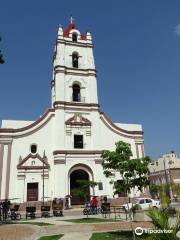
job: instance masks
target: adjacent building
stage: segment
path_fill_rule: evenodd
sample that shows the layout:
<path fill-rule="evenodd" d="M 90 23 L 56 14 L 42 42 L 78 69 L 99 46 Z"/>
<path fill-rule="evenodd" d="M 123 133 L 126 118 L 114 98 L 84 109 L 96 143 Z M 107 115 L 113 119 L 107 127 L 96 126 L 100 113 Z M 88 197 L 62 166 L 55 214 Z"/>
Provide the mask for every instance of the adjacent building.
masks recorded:
<path fill-rule="evenodd" d="M 179 159 L 174 151 L 169 152 L 171 153 L 165 154 L 164 154 L 157 159 L 157 160 L 151 162 L 149 166 L 150 174 L 149 178 L 151 182 L 152 183 L 158 185 L 169 183 L 179 183 L 180 185 L 180 157 Z"/>

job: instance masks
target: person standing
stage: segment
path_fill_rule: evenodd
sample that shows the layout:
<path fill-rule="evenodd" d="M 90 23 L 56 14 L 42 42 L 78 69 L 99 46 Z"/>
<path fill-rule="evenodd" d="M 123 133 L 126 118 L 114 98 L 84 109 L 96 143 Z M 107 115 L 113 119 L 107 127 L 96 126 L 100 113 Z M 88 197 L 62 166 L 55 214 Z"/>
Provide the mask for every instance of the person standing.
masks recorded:
<path fill-rule="evenodd" d="M 2 204 L 2 210 L 3 220 L 6 220 L 7 218 L 8 213 L 9 209 L 10 203 L 6 198 L 5 200 Z"/>
<path fill-rule="evenodd" d="M 93 197 L 93 199 L 91 201 L 92 212 L 93 214 L 97 214 L 97 206 L 98 202 L 96 198 L 97 197 Z"/>
<path fill-rule="evenodd" d="M 2 202 L 0 202 L 0 221 L 2 221 Z"/>

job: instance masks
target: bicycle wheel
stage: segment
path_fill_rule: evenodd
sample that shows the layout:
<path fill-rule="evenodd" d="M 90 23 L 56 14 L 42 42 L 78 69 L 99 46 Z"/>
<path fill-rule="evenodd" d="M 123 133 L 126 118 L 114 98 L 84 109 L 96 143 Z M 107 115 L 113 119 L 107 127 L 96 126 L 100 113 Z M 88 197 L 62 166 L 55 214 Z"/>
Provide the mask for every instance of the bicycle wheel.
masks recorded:
<path fill-rule="evenodd" d="M 20 220 L 21 219 L 21 215 L 22 214 L 18 213 L 16 215 L 16 220 Z"/>
<path fill-rule="evenodd" d="M 85 208 L 83 211 L 84 216 L 85 215 L 88 215 L 88 210 Z"/>

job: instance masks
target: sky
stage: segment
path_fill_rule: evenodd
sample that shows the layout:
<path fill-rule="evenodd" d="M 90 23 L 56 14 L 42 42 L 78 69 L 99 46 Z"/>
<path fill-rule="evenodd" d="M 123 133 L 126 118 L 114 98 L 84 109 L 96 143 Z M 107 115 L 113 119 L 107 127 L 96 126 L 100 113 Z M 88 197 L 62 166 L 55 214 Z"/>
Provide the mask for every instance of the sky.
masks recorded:
<path fill-rule="evenodd" d="M 145 144 L 145 153 L 154 159 L 160 155 L 173 150 L 180 156 L 180 78 L 180 0 L 115 0 L 109 1 L 61 0 L 35 0 L 18 0 L 14 1 L 6 0 L 0 0 L 0 35 L 2 39 L 0 47 L 6 63 L 0 66 L 0 119 L 29 120 L 36 120 L 51 106 L 51 92 L 50 83 L 52 79 L 52 62 L 53 50 L 59 24 L 66 28 L 69 23 L 69 16 L 74 15 L 76 27 L 82 32 L 90 31 L 93 37 L 95 62 L 97 71 L 98 93 L 100 108 L 115 122 L 143 124 Z"/>

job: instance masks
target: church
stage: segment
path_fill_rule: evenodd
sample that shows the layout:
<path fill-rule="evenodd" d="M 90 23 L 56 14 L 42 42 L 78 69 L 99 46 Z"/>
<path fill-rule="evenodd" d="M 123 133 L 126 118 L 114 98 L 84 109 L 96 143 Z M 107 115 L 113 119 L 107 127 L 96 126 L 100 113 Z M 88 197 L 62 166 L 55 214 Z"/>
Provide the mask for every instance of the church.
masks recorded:
<path fill-rule="evenodd" d="M 72 195 L 72 204 L 76 204 L 80 202 L 73 194 L 73 190 L 78 189 L 78 184 L 77 180 L 82 179 L 95 181 L 99 185 L 89 189 L 91 195 L 113 197 L 113 188 L 109 183 L 111 179 L 106 178 L 103 173 L 101 154 L 103 150 L 115 150 L 115 142 L 122 141 L 130 143 L 133 154 L 133 158 L 144 157 L 144 142 L 142 126 L 138 124 L 115 123 L 111 121 L 105 113 L 101 112 L 98 100 L 97 83 L 97 75 L 94 61 L 92 36 L 90 32 L 82 33 L 76 28 L 75 24 L 71 21 L 68 27 L 64 30 L 61 25 L 58 30 L 53 57 L 53 75 L 51 83 L 51 107 L 40 117 L 36 121 L 10 120 L 2 120 L 2 124 L 0 130 L 0 199 L 9 198 L 17 198 L 19 202 L 34 201 L 42 201 L 42 197 L 50 199 L 64 197 L 67 195 Z M 111 178 L 118 181 L 120 177 L 117 172 L 113 172 Z"/>

